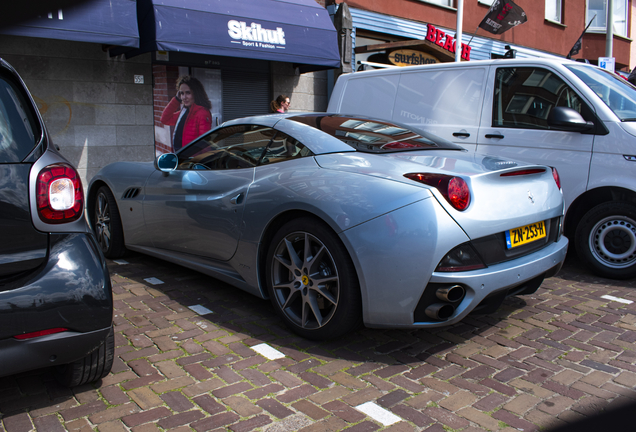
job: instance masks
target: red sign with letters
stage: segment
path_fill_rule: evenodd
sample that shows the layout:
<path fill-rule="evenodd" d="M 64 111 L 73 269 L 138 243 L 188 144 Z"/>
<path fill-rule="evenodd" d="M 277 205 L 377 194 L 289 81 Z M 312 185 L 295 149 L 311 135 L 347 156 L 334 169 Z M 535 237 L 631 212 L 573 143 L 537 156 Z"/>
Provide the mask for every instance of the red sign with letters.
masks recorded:
<path fill-rule="evenodd" d="M 456 42 L 454 38 L 449 35 L 445 34 L 445 32 L 437 28 L 431 24 L 427 24 L 427 31 L 426 40 L 432 42 L 450 52 L 454 54 L 456 51 Z M 471 47 L 463 43 L 461 45 L 461 57 L 463 60 L 470 61 L 470 55 Z"/>

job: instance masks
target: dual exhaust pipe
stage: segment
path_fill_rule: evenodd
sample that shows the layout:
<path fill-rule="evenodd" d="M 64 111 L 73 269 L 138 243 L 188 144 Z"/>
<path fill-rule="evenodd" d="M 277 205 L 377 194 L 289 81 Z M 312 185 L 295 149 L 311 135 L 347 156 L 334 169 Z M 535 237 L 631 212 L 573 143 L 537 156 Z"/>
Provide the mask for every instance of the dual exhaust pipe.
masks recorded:
<path fill-rule="evenodd" d="M 445 320 L 451 317 L 455 311 L 455 307 L 454 305 L 463 299 L 465 295 L 465 289 L 459 285 L 452 285 L 454 286 L 439 288 L 435 293 L 437 298 L 445 303 L 434 303 L 430 305 L 425 309 L 425 313 L 429 318 L 437 320 Z"/>

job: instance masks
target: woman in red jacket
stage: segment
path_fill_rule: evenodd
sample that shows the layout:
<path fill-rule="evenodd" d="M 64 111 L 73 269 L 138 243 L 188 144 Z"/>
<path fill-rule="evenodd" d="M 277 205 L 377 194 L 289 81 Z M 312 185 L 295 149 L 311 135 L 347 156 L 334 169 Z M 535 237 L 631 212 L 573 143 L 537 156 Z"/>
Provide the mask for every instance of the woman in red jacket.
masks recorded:
<path fill-rule="evenodd" d="M 173 97 L 162 113 L 161 122 L 166 125 L 175 126 L 173 138 L 173 149 L 175 152 L 212 128 L 211 109 L 211 103 L 203 86 L 199 80 L 190 76 L 183 76 L 178 79 L 176 86 L 177 90 L 177 95 Z"/>

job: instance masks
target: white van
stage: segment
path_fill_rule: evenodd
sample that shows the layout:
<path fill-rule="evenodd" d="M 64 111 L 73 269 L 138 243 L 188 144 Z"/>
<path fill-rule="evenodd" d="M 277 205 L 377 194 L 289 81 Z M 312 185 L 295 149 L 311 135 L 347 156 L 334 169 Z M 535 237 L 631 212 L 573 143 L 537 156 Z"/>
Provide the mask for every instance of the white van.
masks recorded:
<path fill-rule="evenodd" d="M 506 59 L 440 64 L 358 72 L 340 76 L 335 86 L 329 103 L 328 112 L 366 115 L 420 127 L 461 145 L 481 158 L 485 155 L 521 160 L 556 167 L 560 176 L 566 205 L 565 232 L 574 243 L 578 256 L 601 276 L 618 279 L 636 277 L 636 88 L 620 77 L 597 67 L 569 60 L 534 59 Z"/>

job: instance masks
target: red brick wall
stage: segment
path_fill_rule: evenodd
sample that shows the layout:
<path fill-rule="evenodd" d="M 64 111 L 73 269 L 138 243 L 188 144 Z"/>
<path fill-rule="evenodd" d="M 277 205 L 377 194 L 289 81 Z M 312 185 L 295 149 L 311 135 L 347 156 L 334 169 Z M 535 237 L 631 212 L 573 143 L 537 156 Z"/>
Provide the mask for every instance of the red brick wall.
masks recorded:
<path fill-rule="evenodd" d="M 464 1 L 464 14 L 463 27 L 464 37 L 468 38 L 476 31 L 478 36 L 529 47 L 565 56 L 580 36 L 586 25 L 585 18 L 586 2 L 581 0 L 564 2 L 563 10 L 564 26 L 545 21 L 545 2 L 537 0 L 519 0 L 515 2 L 527 13 L 528 21 L 498 36 L 489 33 L 482 29 L 478 29 L 478 25 L 487 13 L 490 8 L 474 0 Z M 456 11 L 413 0 L 344 0 L 351 7 L 357 8 L 454 29 L 456 25 Z M 588 35 L 584 36 L 582 51 L 575 58 L 595 59 L 604 55 L 604 35 Z M 629 65 L 630 41 L 616 36 L 614 40 L 613 52 L 617 65 Z M 341 2 L 341 0 L 327 0 L 327 4 Z M 631 10 L 631 1 L 628 6 Z"/>
<path fill-rule="evenodd" d="M 155 126 L 164 127 L 160 120 L 163 109 L 169 102 L 176 93 L 175 85 L 178 78 L 178 66 L 153 65 L 153 73 L 154 81 L 153 94 L 154 116 L 154 122 Z M 162 152 L 172 152 L 171 148 L 159 142 L 155 141 L 155 149 Z"/>

